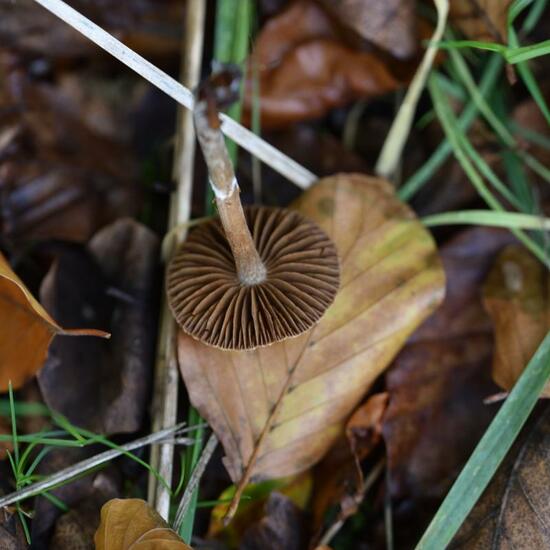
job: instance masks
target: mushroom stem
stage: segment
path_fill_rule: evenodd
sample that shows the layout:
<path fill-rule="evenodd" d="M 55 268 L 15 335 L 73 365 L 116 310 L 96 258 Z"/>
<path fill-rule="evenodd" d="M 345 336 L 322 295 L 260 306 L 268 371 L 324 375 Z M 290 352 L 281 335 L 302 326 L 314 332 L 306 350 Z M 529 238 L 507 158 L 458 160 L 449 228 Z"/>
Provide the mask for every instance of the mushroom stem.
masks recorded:
<path fill-rule="evenodd" d="M 250 286 L 258 284 L 265 280 L 267 271 L 257 251 L 245 218 L 239 195 L 240 191 L 220 127 L 217 109 L 211 98 L 197 100 L 194 110 L 194 118 L 197 136 L 206 162 L 209 174 L 209 181 L 214 193 L 219 215 L 234 258 L 239 279 L 243 285 Z"/>

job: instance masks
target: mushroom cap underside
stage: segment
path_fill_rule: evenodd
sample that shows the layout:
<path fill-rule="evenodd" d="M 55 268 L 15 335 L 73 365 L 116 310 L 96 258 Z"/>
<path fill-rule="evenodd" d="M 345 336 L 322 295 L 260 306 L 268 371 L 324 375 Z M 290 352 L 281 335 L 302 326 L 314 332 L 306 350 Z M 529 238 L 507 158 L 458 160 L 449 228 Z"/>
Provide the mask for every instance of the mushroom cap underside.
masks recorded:
<path fill-rule="evenodd" d="M 239 280 L 232 254 L 219 219 L 215 218 L 203 223 L 193 230 L 177 252 L 168 269 L 167 276 L 167 291 L 169 304 L 178 323 L 185 332 L 208 345 L 230 350 L 249 350 L 302 334 L 316 324 L 333 301 L 339 288 L 339 263 L 335 245 L 322 229 L 296 212 L 278 208 L 251 206 L 243 210 L 256 247 L 267 270 L 267 276 L 261 283 L 245 286 Z"/>

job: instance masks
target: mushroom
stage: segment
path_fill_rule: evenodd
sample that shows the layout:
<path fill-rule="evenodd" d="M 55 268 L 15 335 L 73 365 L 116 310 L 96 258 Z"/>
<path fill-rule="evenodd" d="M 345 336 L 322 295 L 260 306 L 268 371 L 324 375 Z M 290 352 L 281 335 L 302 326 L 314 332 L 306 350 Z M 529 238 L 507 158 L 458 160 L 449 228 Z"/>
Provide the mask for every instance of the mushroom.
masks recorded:
<path fill-rule="evenodd" d="M 242 208 L 239 188 L 220 127 L 218 107 L 229 96 L 228 88 L 221 75 L 214 75 L 199 87 L 194 112 L 196 133 L 206 162 L 219 216 L 203 223 L 193 230 L 174 256 L 167 271 L 167 290 L 169 306 L 183 331 L 209 345 L 230 350 L 249 350 L 302 334 L 318 322 L 335 297 L 339 286 L 339 262 L 335 246 L 322 229 L 296 212 L 284 209 L 258 206 Z"/>

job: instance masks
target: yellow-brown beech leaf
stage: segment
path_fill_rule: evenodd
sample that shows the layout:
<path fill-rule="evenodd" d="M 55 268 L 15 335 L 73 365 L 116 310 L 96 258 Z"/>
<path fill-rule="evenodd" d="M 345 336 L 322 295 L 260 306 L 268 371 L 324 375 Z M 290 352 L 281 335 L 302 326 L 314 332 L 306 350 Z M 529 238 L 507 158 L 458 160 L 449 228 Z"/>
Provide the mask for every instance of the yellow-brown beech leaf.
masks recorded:
<path fill-rule="evenodd" d="M 494 381 L 504 389 L 511 390 L 546 334 L 550 327 L 550 276 L 548 270 L 524 248 L 516 245 L 510 245 L 501 252 L 488 276 L 483 289 L 483 299 L 485 308 L 492 319 L 495 331 L 495 348 L 492 371 Z M 543 391 L 542 397 L 550 397 L 550 382 Z"/>
<path fill-rule="evenodd" d="M 392 187 L 385 181 L 358 174 L 341 174 L 323 179 L 303 194 L 292 207 L 320 225 L 335 242 L 341 262 L 341 288 L 334 302 L 317 325 L 301 336 L 248 352 L 226 352 L 203 344 L 180 332 L 178 346 L 180 368 L 192 402 L 211 425 L 223 444 L 226 455 L 225 464 L 233 481 L 244 487 L 249 478 L 257 479 L 287 476 L 305 470 L 320 459 L 342 432 L 347 418 L 356 407 L 372 383 L 387 366 L 411 333 L 441 302 L 444 292 L 444 276 L 433 239 L 408 207 L 396 198 Z"/>
<path fill-rule="evenodd" d="M 40 369 L 46 357 L 48 347 L 54 336 L 58 334 L 71 335 L 84 335 L 108 337 L 107 333 L 97 330 L 64 330 L 55 322 L 41 305 L 32 295 L 19 278 L 12 270 L 4 256 L 0 254 L 0 392 L 7 391 L 10 381 L 14 389 L 19 388 Z"/>
<path fill-rule="evenodd" d="M 513 0 L 452 0 L 450 3 L 450 18 L 453 24 L 459 28 L 469 39 L 490 42 L 496 42 L 503 43 L 507 42 L 507 24 L 508 10 Z"/>
<path fill-rule="evenodd" d="M 147 503 L 140 499 L 112 499 L 102 507 L 100 524 L 94 536 L 96 550 L 191 550 L 191 547 L 187 545 Z"/>
<path fill-rule="evenodd" d="M 550 410 L 547 406 L 545 411 L 538 417 L 534 414 L 493 479 L 449 546 L 447 550 L 507 550 L 512 549 L 523 550 L 550 549 L 550 510 L 548 494 L 550 483 Z"/>

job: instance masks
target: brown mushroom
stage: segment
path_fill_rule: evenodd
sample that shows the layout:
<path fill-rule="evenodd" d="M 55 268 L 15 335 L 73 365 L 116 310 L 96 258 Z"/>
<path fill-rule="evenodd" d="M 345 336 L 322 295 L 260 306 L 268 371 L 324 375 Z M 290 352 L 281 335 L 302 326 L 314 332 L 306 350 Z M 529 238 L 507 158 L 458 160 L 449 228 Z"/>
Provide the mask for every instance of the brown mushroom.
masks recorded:
<path fill-rule="evenodd" d="M 219 87 L 215 88 L 211 77 L 208 85 L 200 87 L 194 112 L 196 132 L 207 164 L 219 216 L 198 226 L 180 248 L 168 268 L 167 279 L 168 300 L 176 320 L 185 332 L 209 345 L 225 349 L 249 350 L 301 334 L 313 326 L 322 316 L 334 299 L 339 287 L 339 263 L 335 246 L 321 228 L 298 213 L 284 209 L 253 206 L 243 209 L 239 196 L 239 189 L 220 128 L 217 106 L 220 99 Z"/>

